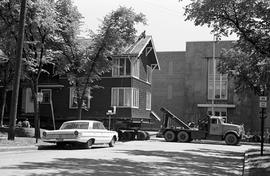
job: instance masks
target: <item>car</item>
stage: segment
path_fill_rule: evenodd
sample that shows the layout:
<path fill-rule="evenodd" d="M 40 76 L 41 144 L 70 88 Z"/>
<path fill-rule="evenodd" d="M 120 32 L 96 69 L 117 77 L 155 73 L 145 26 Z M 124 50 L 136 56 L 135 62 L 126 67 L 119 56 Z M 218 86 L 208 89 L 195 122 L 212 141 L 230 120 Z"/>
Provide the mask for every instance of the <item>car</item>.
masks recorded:
<path fill-rule="evenodd" d="M 118 139 L 118 132 L 114 131 L 107 130 L 104 126 L 102 122 L 93 120 L 74 120 L 72 121 L 67 121 L 63 123 L 59 129 L 60 130 L 45 130 L 42 134 L 41 140 L 44 142 L 52 143 L 56 143 L 57 146 L 62 147 L 67 145 L 68 144 L 72 146 L 78 144 L 83 147 L 86 148 L 90 148 L 93 146 L 91 145 L 100 144 L 108 144 L 110 148 L 111 147 L 114 147 L 115 143 Z"/>

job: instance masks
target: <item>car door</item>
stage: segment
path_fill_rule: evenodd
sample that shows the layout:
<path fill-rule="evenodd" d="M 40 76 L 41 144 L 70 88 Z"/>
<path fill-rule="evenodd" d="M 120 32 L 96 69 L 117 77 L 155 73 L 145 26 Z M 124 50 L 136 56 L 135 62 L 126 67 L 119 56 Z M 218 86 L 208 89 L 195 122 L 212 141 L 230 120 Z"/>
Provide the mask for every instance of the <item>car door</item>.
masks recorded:
<path fill-rule="evenodd" d="M 112 131 L 107 130 L 101 122 L 99 124 L 99 128 L 102 135 L 103 142 L 105 143 L 109 143 L 112 137 L 111 132 Z"/>
<path fill-rule="evenodd" d="M 221 123 L 218 118 L 210 118 L 210 134 L 213 135 L 222 135 L 222 127 Z"/>

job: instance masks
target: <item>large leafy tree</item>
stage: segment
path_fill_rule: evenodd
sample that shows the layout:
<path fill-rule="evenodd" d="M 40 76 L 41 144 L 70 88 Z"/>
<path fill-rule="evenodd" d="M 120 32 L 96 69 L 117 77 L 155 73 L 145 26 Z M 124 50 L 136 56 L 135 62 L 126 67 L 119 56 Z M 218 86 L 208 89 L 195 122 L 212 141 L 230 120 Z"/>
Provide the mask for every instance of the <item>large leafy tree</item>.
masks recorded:
<path fill-rule="evenodd" d="M 57 52 L 55 47 L 52 47 L 56 39 L 59 38 L 59 28 L 64 27 L 70 30 L 78 26 L 70 26 L 74 24 L 72 20 L 78 20 L 76 19 L 70 19 L 66 17 L 65 25 L 60 19 L 66 16 L 71 16 L 73 15 L 68 13 L 76 13 L 77 16 L 76 8 L 73 7 L 74 11 L 67 11 L 63 13 L 58 12 L 57 4 L 64 1 L 62 0 L 55 1 L 53 0 L 27 0 L 27 11 L 25 25 L 25 38 L 23 52 L 24 73 L 23 76 L 31 85 L 32 95 L 34 103 L 35 121 L 35 128 L 36 126 L 35 134 L 38 138 L 39 134 L 38 105 L 37 99 L 39 79 L 42 72 L 49 73 L 43 68 L 44 64 L 50 63 L 55 64 L 54 56 Z M 5 41 L 9 41 L 10 38 L 15 46 L 18 35 L 17 30 L 20 8 L 20 1 L 15 0 L 13 1 L 5 0 L 0 2 L 0 23 L 5 25 L 1 27 L 1 34 L 3 31 L 3 35 L 1 35 L 1 40 Z M 8 53 L 8 56 L 14 56 L 15 51 L 9 54 L 8 49 L 11 50 L 12 48 L 11 46 L 4 51 Z M 67 32 L 66 35 L 70 35 Z M 6 33 L 9 35 L 4 35 Z"/>
<path fill-rule="evenodd" d="M 103 73 L 109 71 L 112 65 L 110 58 L 112 55 L 121 53 L 124 49 L 135 41 L 137 31 L 135 27 L 137 23 L 141 23 L 146 24 L 146 20 L 144 15 L 140 13 L 135 13 L 132 8 L 120 7 L 118 9 L 106 15 L 102 23 L 96 33 L 92 32 L 91 31 L 89 39 L 81 39 L 74 35 L 66 35 L 65 25 L 61 31 L 62 41 L 61 39 L 62 44 L 57 46 L 61 46 L 61 60 L 65 63 L 58 66 L 64 66 L 64 72 L 67 76 L 71 85 L 75 88 L 75 92 L 77 100 L 78 112 L 78 119 L 81 119 L 82 113 L 82 109 L 87 109 L 83 102 L 89 98 L 90 87 L 92 89 L 98 87 L 95 83 L 95 80 L 98 80 Z M 63 6 L 59 6 L 60 10 Z"/>
<path fill-rule="evenodd" d="M 19 21 L 19 14 L 17 13 L 9 13 L 14 10 L 14 5 L 10 3 L 7 2 L 9 1 L 1 1 L 0 4 L 0 48 L 6 55 L 9 59 L 9 61 L 5 63 L 1 63 L 0 66 L 0 83 L 2 87 L 1 90 L 1 101 L 0 99 L 1 105 L 1 127 L 3 124 L 4 114 L 6 103 L 7 91 L 11 89 L 11 86 L 14 75 L 15 61 L 15 53 L 17 37 L 17 33 L 16 31 Z"/>
<path fill-rule="evenodd" d="M 220 58 L 219 70 L 224 73 L 229 73 L 229 75 L 235 78 L 236 86 L 236 90 L 250 89 L 253 90 L 256 95 L 261 95 L 269 92 L 270 82 L 269 73 L 270 69 L 269 64 L 270 60 L 270 5 L 269 0 L 194 0 L 185 7 L 185 12 L 186 20 L 194 21 L 194 25 L 206 25 L 211 28 L 213 33 L 218 36 L 227 36 L 233 33 L 237 35 L 238 39 L 233 47 L 223 53 L 221 59 Z"/>

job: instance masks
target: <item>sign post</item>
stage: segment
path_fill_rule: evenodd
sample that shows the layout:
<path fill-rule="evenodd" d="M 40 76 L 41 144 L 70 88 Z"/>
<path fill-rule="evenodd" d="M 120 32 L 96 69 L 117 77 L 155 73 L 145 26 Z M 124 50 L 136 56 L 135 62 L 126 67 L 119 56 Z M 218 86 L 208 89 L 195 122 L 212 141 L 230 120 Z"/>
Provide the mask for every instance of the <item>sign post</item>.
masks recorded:
<path fill-rule="evenodd" d="M 112 110 L 108 110 L 106 113 L 106 115 L 107 115 L 109 119 L 108 120 L 108 129 L 111 130 L 111 120 L 112 116 L 116 114 L 116 106 L 113 106 L 113 112 Z M 114 127 L 115 123 L 113 120 L 113 129 L 114 131 Z"/>
<path fill-rule="evenodd" d="M 263 156 L 264 139 L 264 118 L 265 120 L 264 113 L 266 112 L 264 112 L 267 107 L 267 96 L 260 96 L 259 99 L 259 106 L 261 109 L 261 156 Z"/>

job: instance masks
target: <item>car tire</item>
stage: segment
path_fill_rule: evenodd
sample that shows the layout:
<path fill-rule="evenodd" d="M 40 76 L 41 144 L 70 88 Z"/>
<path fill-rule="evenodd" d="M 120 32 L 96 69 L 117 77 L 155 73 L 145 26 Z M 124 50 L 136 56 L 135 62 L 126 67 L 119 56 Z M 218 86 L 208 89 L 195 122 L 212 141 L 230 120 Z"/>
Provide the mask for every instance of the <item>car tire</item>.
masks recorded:
<path fill-rule="evenodd" d="M 228 133 L 227 135 L 226 133 L 225 140 L 226 144 L 229 145 L 237 145 L 239 142 L 239 138 L 233 133 Z"/>
<path fill-rule="evenodd" d="M 89 140 L 84 144 L 84 148 L 88 149 L 92 148 L 93 142 L 93 140 L 91 139 Z"/>
<path fill-rule="evenodd" d="M 114 147 L 115 145 L 116 140 L 115 137 L 113 137 L 110 142 L 109 145 L 109 147 Z"/>
<path fill-rule="evenodd" d="M 185 131 L 180 131 L 177 135 L 177 140 L 180 142 L 189 142 L 190 141 L 190 137 L 188 133 Z"/>
<path fill-rule="evenodd" d="M 176 138 L 176 136 L 174 132 L 170 130 L 169 130 L 165 132 L 164 137 L 167 142 L 174 142 Z"/>

